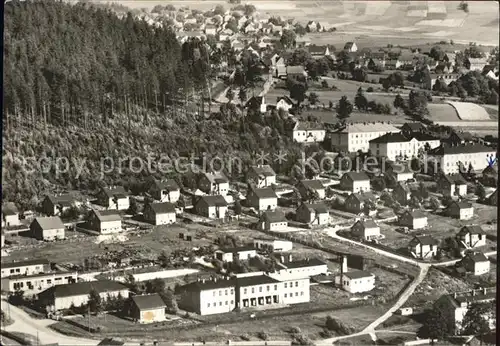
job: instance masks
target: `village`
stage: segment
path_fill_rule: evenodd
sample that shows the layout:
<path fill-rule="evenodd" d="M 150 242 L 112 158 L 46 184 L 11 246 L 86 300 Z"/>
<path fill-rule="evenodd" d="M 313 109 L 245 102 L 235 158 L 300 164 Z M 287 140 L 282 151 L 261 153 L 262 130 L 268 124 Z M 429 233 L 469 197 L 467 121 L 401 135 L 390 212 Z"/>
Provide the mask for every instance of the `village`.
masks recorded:
<path fill-rule="evenodd" d="M 60 189 L 39 198 L 40 204 L 32 210 L 21 209 L 17 200 L 2 201 L 1 263 L 2 329 L 20 333 L 18 317 L 33 326 L 24 331 L 43 329 L 47 335 L 61 335 L 99 345 L 162 344 L 190 345 L 247 342 L 261 345 L 317 345 L 364 344 L 387 338 L 386 344 L 433 344 L 439 337 L 431 333 L 417 338 L 427 317 L 438 310 L 451 327 L 445 337 L 465 335 L 458 344 L 469 345 L 478 340 L 465 332 L 468 311 L 479 304 L 496 304 L 498 162 L 498 54 L 475 44 L 462 45 L 439 42 L 416 47 L 370 46 L 353 41 L 336 44 L 317 44 L 319 35 L 337 32 L 336 26 L 311 19 L 305 26 L 292 20 L 260 13 L 253 5 L 217 6 L 207 11 L 159 5 L 140 18 L 152 26 L 171 26 L 179 42 L 205 42 L 209 53 L 209 64 L 217 76 L 208 82 L 210 95 L 199 96 L 197 114 L 207 109 L 227 117 L 238 116 L 259 119 L 278 119 L 291 142 L 314 159 L 297 161 L 288 174 L 276 174 L 292 153 L 260 153 L 237 174 L 215 167 L 165 176 L 164 180 L 146 176 L 139 189 L 104 185 L 95 191 Z M 487 335 L 496 329 L 493 310 L 487 312 Z M 34 321 L 50 320 L 50 327 Z"/>

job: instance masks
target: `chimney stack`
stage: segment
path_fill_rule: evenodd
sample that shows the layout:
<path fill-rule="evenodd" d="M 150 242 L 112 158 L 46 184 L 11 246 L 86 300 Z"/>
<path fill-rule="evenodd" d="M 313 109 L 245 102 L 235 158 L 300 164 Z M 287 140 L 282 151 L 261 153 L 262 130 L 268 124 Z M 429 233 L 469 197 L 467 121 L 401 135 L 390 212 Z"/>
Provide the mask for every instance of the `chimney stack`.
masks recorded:
<path fill-rule="evenodd" d="M 292 254 L 289 254 L 288 259 L 291 263 L 292 260 Z"/>
<path fill-rule="evenodd" d="M 457 298 L 457 294 L 456 291 L 453 295 L 455 299 Z"/>
<path fill-rule="evenodd" d="M 341 270 L 341 274 L 344 274 L 342 273 L 348 272 L 348 268 L 347 263 L 348 261 L 347 256 L 344 255 L 342 259 Z"/>
<path fill-rule="evenodd" d="M 472 293 L 473 298 L 476 294 L 476 290 L 473 289 L 472 292 Z"/>
<path fill-rule="evenodd" d="M 483 295 L 486 295 L 487 293 L 487 289 L 485 286 L 483 289 Z"/>

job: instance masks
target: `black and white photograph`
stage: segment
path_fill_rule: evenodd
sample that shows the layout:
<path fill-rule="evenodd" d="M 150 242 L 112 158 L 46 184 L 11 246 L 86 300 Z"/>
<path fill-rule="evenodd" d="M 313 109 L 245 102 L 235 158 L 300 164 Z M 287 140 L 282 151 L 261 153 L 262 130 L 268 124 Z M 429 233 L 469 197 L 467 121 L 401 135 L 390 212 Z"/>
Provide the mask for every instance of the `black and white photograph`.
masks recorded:
<path fill-rule="evenodd" d="M 3 5 L 3 53 L 1 251 L 1 311 L 0 344 L 8 346 L 293 346 L 354 346 L 377 345 L 496 346 L 498 206 L 499 86 L 499 1 L 490 0 L 464 1 L 417 0 L 6 0 Z"/>

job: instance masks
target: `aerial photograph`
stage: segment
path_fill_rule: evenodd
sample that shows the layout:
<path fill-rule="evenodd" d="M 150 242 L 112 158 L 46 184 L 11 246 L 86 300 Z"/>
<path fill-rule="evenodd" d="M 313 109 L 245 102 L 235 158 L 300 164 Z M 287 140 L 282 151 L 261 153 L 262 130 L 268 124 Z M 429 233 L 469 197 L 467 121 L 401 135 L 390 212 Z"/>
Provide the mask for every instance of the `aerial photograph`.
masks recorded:
<path fill-rule="evenodd" d="M 497 282 L 499 102 L 499 1 L 325 0 L 5 0 L 3 7 L 3 58 L 1 254 L 1 312 L 0 345 L 53 346 L 255 346 L 328 345 L 335 346 L 393 345 L 478 346 L 496 345 Z"/>

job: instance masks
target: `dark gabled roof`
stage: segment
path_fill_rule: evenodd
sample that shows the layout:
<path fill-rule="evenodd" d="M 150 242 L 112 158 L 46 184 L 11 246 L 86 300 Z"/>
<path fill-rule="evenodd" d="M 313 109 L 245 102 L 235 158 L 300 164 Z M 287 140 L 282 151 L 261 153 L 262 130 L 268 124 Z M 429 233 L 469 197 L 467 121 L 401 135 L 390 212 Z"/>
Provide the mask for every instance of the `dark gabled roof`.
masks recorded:
<path fill-rule="evenodd" d="M 359 199 L 357 200 L 361 202 L 365 202 L 368 200 L 375 200 L 376 198 L 376 196 L 370 192 L 365 192 L 363 193 L 353 193 L 347 197 L 350 198 L 354 198 Z"/>
<path fill-rule="evenodd" d="M 155 294 L 141 295 L 136 295 L 132 297 L 132 299 L 135 304 L 139 309 L 140 310 L 149 310 L 156 309 L 165 308 L 166 306 L 165 302 L 162 299 L 156 292 Z"/>
<path fill-rule="evenodd" d="M 224 253 L 234 253 L 243 252 L 247 251 L 256 250 L 253 246 L 240 246 L 238 247 L 233 247 L 221 248 L 217 251 L 220 251 Z"/>
<path fill-rule="evenodd" d="M 51 217 L 38 217 L 32 222 L 37 222 L 43 230 L 60 229 L 61 229 L 65 228 L 64 224 L 58 216 L 55 216 Z"/>
<path fill-rule="evenodd" d="M 247 102 L 245 106 L 246 107 L 251 107 L 260 106 L 264 101 L 264 97 L 260 96 L 252 96 Z"/>
<path fill-rule="evenodd" d="M 59 204 L 65 206 L 71 206 L 73 203 L 75 199 L 74 198 L 71 194 L 67 193 L 69 194 L 64 194 L 56 196 L 54 195 L 47 195 L 46 198 L 48 198 L 51 202 L 51 203 L 55 205 Z"/>
<path fill-rule="evenodd" d="M 275 192 L 272 188 L 268 187 L 264 187 L 266 188 L 253 188 L 252 190 L 255 195 L 260 199 L 267 198 L 277 198 L 277 196 Z"/>
<path fill-rule="evenodd" d="M 470 225 L 462 227 L 458 233 L 458 235 L 471 234 L 482 234 L 482 235 L 486 234 L 482 228 L 478 225 Z"/>
<path fill-rule="evenodd" d="M 149 206 L 153 211 L 156 214 L 162 214 L 175 213 L 175 208 L 174 204 L 166 202 L 162 203 L 155 203 L 149 204 Z"/>
<path fill-rule="evenodd" d="M 204 195 L 206 196 L 201 196 L 200 201 L 202 200 L 205 201 L 206 204 L 210 206 L 227 206 L 227 203 L 223 196 L 219 195 Z"/>
<path fill-rule="evenodd" d="M 288 262 L 283 264 L 287 269 L 294 269 L 308 267 L 315 266 L 326 265 L 326 262 L 319 260 L 321 259 L 315 258 L 311 258 L 309 259 L 297 260 Z"/>
<path fill-rule="evenodd" d="M 358 279 L 362 278 L 371 277 L 375 275 L 369 272 L 360 270 L 355 270 L 357 271 L 348 272 L 344 272 L 343 274 L 351 279 Z"/>
<path fill-rule="evenodd" d="M 377 225 L 373 219 L 363 219 L 365 220 L 360 220 L 355 223 L 359 223 L 365 228 L 379 228 L 379 226 Z"/>
<path fill-rule="evenodd" d="M 192 282 L 181 287 L 181 290 L 197 291 L 198 292 L 206 290 L 219 289 L 226 288 L 235 287 L 236 282 L 234 278 L 226 279 L 221 278 L 214 280 L 201 280 Z"/>
<path fill-rule="evenodd" d="M 412 140 L 408 138 L 401 133 L 386 133 L 386 134 L 369 141 L 369 143 L 399 143 L 408 142 Z"/>
<path fill-rule="evenodd" d="M 324 54 L 327 48 L 327 46 L 322 46 L 310 45 L 308 48 L 309 53 L 312 55 Z"/>
<path fill-rule="evenodd" d="M 122 340 L 121 340 L 113 338 L 105 338 L 97 345 L 100 346 L 122 346 L 126 343 Z"/>
<path fill-rule="evenodd" d="M 314 180 L 302 180 L 298 183 L 309 189 L 318 190 L 325 189 L 325 188 L 321 181 L 316 179 L 312 179 Z"/>
<path fill-rule="evenodd" d="M 292 101 L 288 96 L 284 95 L 286 96 L 281 96 L 277 97 L 276 103 L 277 103 L 281 100 L 285 100 L 289 105 L 294 105 L 293 99 Z"/>
<path fill-rule="evenodd" d="M 3 262 L 1 263 L 1 267 L 5 269 L 12 268 L 27 266 L 40 265 L 50 265 L 50 262 L 46 259 L 33 259 L 31 260 L 21 261 L 5 263 Z"/>
<path fill-rule="evenodd" d="M 323 130 L 325 129 L 322 123 L 311 122 L 301 121 L 297 121 L 295 125 L 294 126 L 294 130 L 299 131 L 306 131 Z"/>
<path fill-rule="evenodd" d="M 444 155 L 463 154 L 486 153 L 495 152 L 495 149 L 479 144 L 466 144 L 453 146 L 442 145 L 429 151 L 427 155 L 437 155 L 441 156 Z"/>
<path fill-rule="evenodd" d="M 313 203 L 315 204 L 307 203 L 302 204 L 308 209 L 311 211 L 313 211 L 316 213 L 320 214 L 329 213 L 329 210 L 327 206 L 326 208 L 326 205 L 322 203 Z"/>
<path fill-rule="evenodd" d="M 411 243 L 417 242 L 423 245 L 438 245 L 439 243 L 439 241 L 434 238 L 430 236 L 416 236 L 412 239 Z"/>
<path fill-rule="evenodd" d="M 455 205 L 457 205 L 459 209 L 465 209 L 472 208 L 472 204 L 468 202 L 464 201 L 458 202 L 454 201 L 454 203 L 453 201 L 449 207 L 450 208 Z"/>
<path fill-rule="evenodd" d="M 110 198 L 117 196 L 122 197 L 122 196 L 125 197 L 127 196 L 127 193 L 123 186 L 116 186 L 118 187 L 110 188 L 102 188 L 102 191 Z"/>
<path fill-rule="evenodd" d="M 406 211 L 405 214 L 409 214 L 413 219 L 418 219 L 427 217 L 422 211 L 418 210 L 413 210 L 415 211 Z"/>
<path fill-rule="evenodd" d="M 256 285 L 269 284 L 277 283 L 281 281 L 279 281 L 268 276 L 263 274 L 261 275 L 235 278 L 239 287 L 252 286 Z"/>
<path fill-rule="evenodd" d="M 208 172 L 203 175 L 212 183 L 226 183 L 230 181 L 221 173 L 210 173 Z"/>
<path fill-rule="evenodd" d="M 474 139 L 474 136 L 469 132 L 456 131 L 452 131 L 451 135 L 450 133 L 450 138 L 452 135 L 456 135 L 460 140 L 465 141 L 469 141 Z"/>
<path fill-rule="evenodd" d="M 121 221 L 121 217 L 117 210 L 105 210 L 99 211 L 94 209 L 93 211 L 95 215 L 96 215 L 100 222 L 120 221 Z"/>
<path fill-rule="evenodd" d="M 252 166 L 251 168 L 257 175 L 261 176 L 275 176 L 276 174 L 272 168 L 268 165 L 263 165 L 261 166 Z"/>
<path fill-rule="evenodd" d="M 180 189 L 176 181 L 172 179 L 168 179 L 170 180 L 162 181 L 157 181 L 155 182 L 156 186 L 160 189 L 164 189 L 170 191 L 179 191 Z"/>
<path fill-rule="evenodd" d="M 411 136 L 419 141 L 424 141 L 422 142 L 429 141 L 435 141 L 440 139 L 427 133 L 419 132 L 413 132 L 411 135 Z"/>
<path fill-rule="evenodd" d="M 262 215 L 262 220 L 268 220 L 270 223 L 283 222 L 287 221 L 285 215 L 282 211 L 277 210 L 275 211 L 265 211 Z"/>
<path fill-rule="evenodd" d="M 364 181 L 369 180 L 369 178 L 366 174 L 365 172 L 348 172 L 344 174 L 344 176 L 348 177 L 353 181 Z"/>
<path fill-rule="evenodd" d="M 351 49 L 353 47 L 354 43 L 355 42 L 347 42 L 344 46 L 344 50 Z"/>
<path fill-rule="evenodd" d="M 477 253 L 470 253 L 465 256 L 467 258 L 468 258 L 474 262 L 488 262 L 489 260 L 484 254 L 480 252 L 475 252 Z"/>
<path fill-rule="evenodd" d="M 126 286 L 116 281 L 106 280 L 99 281 L 89 281 L 73 283 L 69 284 L 57 285 L 48 289 L 47 291 L 51 290 L 55 297 L 68 297 L 82 295 L 88 295 L 92 290 L 96 290 L 98 293 L 113 292 L 127 290 Z"/>

